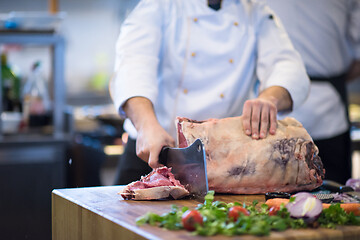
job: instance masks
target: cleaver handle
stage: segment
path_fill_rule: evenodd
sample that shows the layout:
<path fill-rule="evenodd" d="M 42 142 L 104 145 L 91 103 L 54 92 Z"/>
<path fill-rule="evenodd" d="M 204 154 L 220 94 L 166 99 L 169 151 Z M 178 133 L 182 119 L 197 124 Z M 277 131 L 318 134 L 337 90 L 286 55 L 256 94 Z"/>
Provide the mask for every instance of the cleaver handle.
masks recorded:
<path fill-rule="evenodd" d="M 167 162 L 167 158 L 169 147 L 163 147 L 160 152 L 159 157 L 159 163 L 165 165 L 166 167 Z"/>

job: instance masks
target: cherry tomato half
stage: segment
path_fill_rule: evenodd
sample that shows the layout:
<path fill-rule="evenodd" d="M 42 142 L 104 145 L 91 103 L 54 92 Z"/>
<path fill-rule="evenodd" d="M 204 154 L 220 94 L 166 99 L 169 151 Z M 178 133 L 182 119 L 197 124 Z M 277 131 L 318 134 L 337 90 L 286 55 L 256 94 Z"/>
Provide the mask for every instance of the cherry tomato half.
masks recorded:
<path fill-rule="evenodd" d="M 280 207 L 278 206 L 274 206 L 270 208 L 269 211 L 269 216 L 276 216 L 278 211 L 280 210 Z"/>
<path fill-rule="evenodd" d="M 185 229 L 189 231 L 194 231 L 196 228 L 196 224 L 202 225 L 203 223 L 203 219 L 199 211 L 195 210 L 188 210 L 182 214 L 182 223 Z"/>
<path fill-rule="evenodd" d="M 242 214 L 246 216 L 249 216 L 249 211 L 244 208 L 240 206 L 234 206 L 230 208 L 228 213 L 228 217 L 231 219 L 233 219 L 233 221 L 237 221 L 237 220 L 241 213 Z"/>

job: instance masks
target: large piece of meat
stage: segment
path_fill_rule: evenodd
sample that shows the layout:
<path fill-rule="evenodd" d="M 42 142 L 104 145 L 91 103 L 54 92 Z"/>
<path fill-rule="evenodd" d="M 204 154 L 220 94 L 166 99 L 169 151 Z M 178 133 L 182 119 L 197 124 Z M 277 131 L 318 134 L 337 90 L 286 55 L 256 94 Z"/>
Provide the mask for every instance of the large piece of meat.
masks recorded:
<path fill-rule="evenodd" d="M 311 137 L 299 122 L 292 118 L 288 118 L 278 121 L 278 127 L 275 135 L 268 135 L 266 139 L 254 140 L 243 132 L 242 121 L 242 117 L 236 117 L 221 119 L 211 119 L 204 121 L 196 121 L 185 118 L 178 117 L 177 121 L 178 143 L 179 147 L 186 147 L 190 145 L 199 137 L 204 144 L 206 153 L 209 188 L 220 193 L 249 194 L 254 194 L 277 191 L 290 192 L 294 192 L 306 190 L 311 190 L 321 185 L 325 173 L 322 162 L 318 155 L 318 149 L 313 142 Z"/>
<path fill-rule="evenodd" d="M 119 194 L 126 200 L 150 200 L 166 198 L 171 197 L 175 199 L 181 198 L 185 196 L 189 195 L 189 193 L 179 181 L 175 179 L 174 175 L 171 172 L 171 168 L 163 167 L 159 167 L 161 168 L 154 169 L 151 173 L 146 176 L 144 176 L 138 181 L 133 182 L 126 186 Z"/>

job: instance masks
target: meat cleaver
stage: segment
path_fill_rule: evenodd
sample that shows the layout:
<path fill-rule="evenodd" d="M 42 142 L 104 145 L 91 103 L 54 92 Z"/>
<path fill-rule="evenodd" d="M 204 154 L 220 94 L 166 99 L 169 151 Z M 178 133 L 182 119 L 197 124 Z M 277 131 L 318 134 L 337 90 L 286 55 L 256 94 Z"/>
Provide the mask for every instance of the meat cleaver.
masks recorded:
<path fill-rule="evenodd" d="M 159 163 L 172 168 L 172 173 L 174 174 L 175 178 L 179 180 L 182 185 L 188 190 L 193 197 L 198 198 L 203 198 L 207 194 L 208 190 L 208 184 L 206 163 L 206 159 L 204 146 L 201 140 L 197 139 L 193 144 L 188 147 L 184 148 L 176 148 L 164 147 L 161 151 L 159 157 Z"/>
<path fill-rule="evenodd" d="M 359 202 L 360 202 L 360 192 L 356 192 L 353 188 L 349 186 L 341 185 L 341 184 L 331 180 L 323 180 L 323 184 L 322 184 L 321 188 L 329 190 L 333 192 L 344 193 L 350 196 L 355 200 Z"/>

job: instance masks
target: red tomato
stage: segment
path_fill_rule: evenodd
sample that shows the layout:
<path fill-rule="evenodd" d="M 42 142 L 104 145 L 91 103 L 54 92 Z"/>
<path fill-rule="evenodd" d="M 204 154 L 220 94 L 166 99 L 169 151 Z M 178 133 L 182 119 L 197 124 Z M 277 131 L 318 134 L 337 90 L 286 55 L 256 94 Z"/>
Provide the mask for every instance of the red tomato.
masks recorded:
<path fill-rule="evenodd" d="M 194 231 L 196 228 L 196 224 L 202 225 L 203 223 L 203 219 L 199 211 L 195 210 L 187 210 L 182 216 L 182 223 L 185 229 L 189 231 Z"/>
<path fill-rule="evenodd" d="M 270 208 L 269 211 L 269 216 L 276 216 L 278 211 L 280 210 L 280 207 L 278 206 L 274 206 Z"/>
<path fill-rule="evenodd" d="M 242 214 L 246 216 L 249 216 L 249 211 L 244 208 L 240 206 L 234 206 L 230 208 L 228 213 L 228 217 L 231 219 L 233 219 L 233 221 L 237 221 L 237 220 L 241 213 Z"/>

